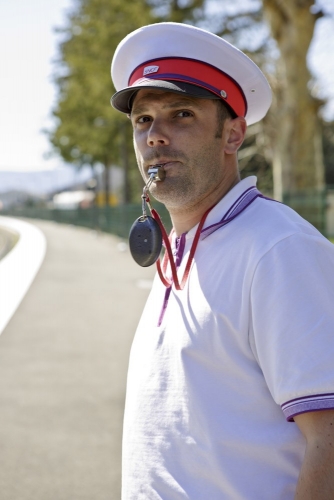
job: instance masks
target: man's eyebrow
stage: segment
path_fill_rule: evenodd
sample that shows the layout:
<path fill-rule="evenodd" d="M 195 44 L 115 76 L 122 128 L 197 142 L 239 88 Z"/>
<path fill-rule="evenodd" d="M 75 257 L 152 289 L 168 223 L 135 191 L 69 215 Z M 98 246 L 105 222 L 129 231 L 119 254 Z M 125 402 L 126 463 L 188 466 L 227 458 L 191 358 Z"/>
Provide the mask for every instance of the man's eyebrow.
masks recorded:
<path fill-rule="evenodd" d="M 200 104 L 199 99 L 195 100 L 185 98 L 180 100 L 171 102 L 169 103 L 165 103 L 162 107 L 162 109 L 170 109 L 186 107 L 201 108 Z M 149 110 L 149 101 L 146 102 L 148 103 L 142 102 L 144 103 L 138 103 L 138 105 L 134 105 L 131 111 L 131 116 L 132 114 L 136 115 L 138 114 L 147 113 Z"/>
<path fill-rule="evenodd" d="M 199 100 L 200 99 L 195 100 L 189 99 L 184 99 L 174 102 L 172 102 L 166 105 L 166 108 L 176 108 L 185 106 L 188 107 L 200 108 L 201 106 Z"/>
<path fill-rule="evenodd" d="M 145 104 L 140 104 L 142 105 L 136 105 L 132 107 L 131 112 L 131 117 L 134 114 L 141 114 L 147 112 L 147 107 L 145 107 Z"/>

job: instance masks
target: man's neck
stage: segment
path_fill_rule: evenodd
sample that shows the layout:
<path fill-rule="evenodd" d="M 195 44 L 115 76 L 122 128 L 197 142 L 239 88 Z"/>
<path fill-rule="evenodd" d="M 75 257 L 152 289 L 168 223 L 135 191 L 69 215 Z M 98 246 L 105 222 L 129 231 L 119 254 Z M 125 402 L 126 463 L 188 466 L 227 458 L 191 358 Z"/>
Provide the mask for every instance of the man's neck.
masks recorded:
<path fill-rule="evenodd" d="M 240 180 L 239 174 L 237 174 L 233 180 L 223 189 L 212 192 L 201 201 L 196 203 L 196 205 L 190 207 L 172 208 L 167 206 L 173 225 L 174 230 L 177 236 L 187 232 L 199 223 L 205 212 L 218 203 Z"/>

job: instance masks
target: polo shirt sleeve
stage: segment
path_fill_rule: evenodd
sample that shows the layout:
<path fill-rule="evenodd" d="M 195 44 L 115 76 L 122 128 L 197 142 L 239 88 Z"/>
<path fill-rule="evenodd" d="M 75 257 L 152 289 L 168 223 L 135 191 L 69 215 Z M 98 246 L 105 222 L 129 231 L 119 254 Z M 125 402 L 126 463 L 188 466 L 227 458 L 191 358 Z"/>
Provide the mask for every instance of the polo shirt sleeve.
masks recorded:
<path fill-rule="evenodd" d="M 292 421 L 294 416 L 304 412 L 328 409 L 334 409 L 334 245 L 320 235 L 294 234 L 279 241 L 262 256 L 255 269 L 251 287 L 251 316 L 250 342 L 273 398 L 281 406 L 287 420 Z"/>

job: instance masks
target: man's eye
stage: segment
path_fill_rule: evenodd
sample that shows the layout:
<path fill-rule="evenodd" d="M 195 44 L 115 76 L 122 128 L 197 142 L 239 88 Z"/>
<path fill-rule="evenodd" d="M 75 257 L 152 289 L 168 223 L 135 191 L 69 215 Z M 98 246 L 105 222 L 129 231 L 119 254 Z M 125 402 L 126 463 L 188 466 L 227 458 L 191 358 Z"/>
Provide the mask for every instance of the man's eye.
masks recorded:
<path fill-rule="evenodd" d="M 186 117 L 192 116 L 192 113 L 188 111 L 184 111 L 184 110 L 179 112 L 178 111 L 177 116 Z"/>
<path fill-rule="evenodd" d="M 141 116 L 143 117 L 139 117 L 137 120 L 137 123 L 145 123 L 150 121 L 150 117 L 148 116 Z"/>

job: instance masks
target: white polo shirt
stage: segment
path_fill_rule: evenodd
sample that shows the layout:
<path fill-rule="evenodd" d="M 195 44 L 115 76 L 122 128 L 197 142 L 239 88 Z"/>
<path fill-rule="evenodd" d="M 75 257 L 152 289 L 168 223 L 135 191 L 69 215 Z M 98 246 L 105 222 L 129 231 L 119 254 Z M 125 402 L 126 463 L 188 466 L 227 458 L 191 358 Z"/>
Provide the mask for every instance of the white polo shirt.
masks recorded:
<path fill-rule="evenodd" d="M 262 198 L 256 198 L 247 208 L 228 224 L 200 239 L 187 284 L 181 292 L 172 288 L 161 316 L 166 290 L 157 276 L 137 330 L 130 355 L 123 441 L 123 500 L 228 500 L 293 499 L 298 476 L 305 450 L 305 442 L 292 416 L 307 411 L 334 407 L 334 247 L 312 226 L 285 205 Z M 206 228 L 218 222 L 245 191 L 255 186 L 256 178 L 250 177 L 237 184 L 211 211 L 205 224 Z M 177 244 L 184 247 L 178 275 L 182 276 L 196 228 L 192 228 Z"/>

